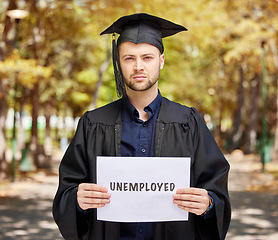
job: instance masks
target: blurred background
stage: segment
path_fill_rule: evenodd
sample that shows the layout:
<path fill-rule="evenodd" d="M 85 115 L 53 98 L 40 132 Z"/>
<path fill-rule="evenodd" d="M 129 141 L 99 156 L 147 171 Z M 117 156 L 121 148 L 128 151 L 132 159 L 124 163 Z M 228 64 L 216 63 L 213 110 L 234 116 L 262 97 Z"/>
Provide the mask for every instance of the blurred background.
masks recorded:
<path fill-rule="evenodd" d="M 164 40 L 166 62 L 159 81 L 159 87 L 162 95 L 174 101 L 197 108 L 232 166 L 231 182 L 237 180 L 230 188 L 233 202 L 243 200 L 243 196 L 234 194 L 240 192 L 258 193 L 258 196 L 248 195 L 245 202 L 246 206 L 266 193 L 272 194 L 268 198 L 274 202 L 263 204 L 268 209 L 272 206 L 270 223 L 277 223 L 278 214 L 276 204 L 278 169 L 278 3 L 274 0 L 197 0 L 193 1 L 161 0 L 143 1 L 120 0 L 0 0 L 0 7 L 0 205 L 0 219 L 5 225 L 0 231 L 4 239 L 56 239 L 56 226 L 51 223 L 50 204 L 57 186 L 59 162 L 74 133 L 78 121 L 84 112 L 103 105 L 117 99 L 111 57 L 111 36 L 100 36 L 99 34 L 122 15 L 144 12 L 168 19 L 184 26 L 190 30 Z M 36 238 L 36 231 L 27 233 L 25 226 L 32 226 L 31 222 L 27 220 L 18 226 L 12 225 L 18 213 L 15 206 L 33 203 L 34 196 L 40 197 L 41 201 L 48 199 L 44 215 L 49 219 L 41 221 L 50 228 L 34 225 L 36 229 L 53 229 L 54 235 L 43 234 Z M 244 235 L 253 233 L 253 239 L 261 239 L 253 231 L 245 232 L 242 219 L 235 214 L 231 227 L 230 239 L 245 239 Z M 271 232 L 278 240 L 277 228 L 270 225 Z M 256 218 L 267 213 L 258 211 L 263 207 L 257 205 Z M 19 202 L 25 193 L 29 202 Z M 34 190 L 30 190 L 30 186 L 37 186 L 41 195 Z M 242 210 L 235 205 L 235 213 Z M 4 237 L 4 232 L 11 232 Z M 264 229 L 260 224 L 257 228 Z"/>

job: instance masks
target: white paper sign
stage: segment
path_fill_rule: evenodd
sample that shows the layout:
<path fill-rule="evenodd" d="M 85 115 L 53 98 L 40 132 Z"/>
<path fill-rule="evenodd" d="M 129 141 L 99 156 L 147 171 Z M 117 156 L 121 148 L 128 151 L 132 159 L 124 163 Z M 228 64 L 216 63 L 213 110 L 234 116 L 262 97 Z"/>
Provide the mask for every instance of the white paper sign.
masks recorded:
<path fill-rule="evenodd" d="M 104 207 L 97 209 L 97 220 L 124 222 L 148 222 L 171 221 L 177 221 L 188 220 L 188 212 L 180 209 L 173 202 L 173 194 L 175 194 L 177 189 L 190 186 L 190 158 L 176 158 L 154 157 L 97 157 L 97 184 L 106 187 L 111 195 L 111 202 Z"/>

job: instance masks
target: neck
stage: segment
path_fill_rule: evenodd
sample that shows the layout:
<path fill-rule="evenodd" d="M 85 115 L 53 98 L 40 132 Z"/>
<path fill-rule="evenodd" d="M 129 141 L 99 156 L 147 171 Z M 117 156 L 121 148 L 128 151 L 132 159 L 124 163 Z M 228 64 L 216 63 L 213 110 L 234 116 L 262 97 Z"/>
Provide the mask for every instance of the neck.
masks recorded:
<path fill-rule="evenodd" d="M 155 88 L 151 88 L 145 91 L 134 91 L 130 89 L 127 89 L 127 95 L 130 102 L 137 110 L 139 112 L 140 118 L 140 119 L 144 120 L 144 121 L 148 119 L 148 115 L 144 110 L 145 107 L 147 106 L 157 97 L 158 93 L 158 89 L 157 87 Z"/>

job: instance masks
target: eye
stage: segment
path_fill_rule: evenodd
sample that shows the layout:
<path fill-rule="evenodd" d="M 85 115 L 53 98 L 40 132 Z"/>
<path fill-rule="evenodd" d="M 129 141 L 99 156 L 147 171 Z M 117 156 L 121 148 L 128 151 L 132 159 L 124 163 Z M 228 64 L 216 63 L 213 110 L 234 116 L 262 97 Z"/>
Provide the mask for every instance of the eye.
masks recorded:
<path fill-rule="evenodd" d="M 131 61 L 135 58 L 131 57 L 125 57 L 124 60 L 127 61 Z"/>
<path fill-rule="evenodd" d="M 153 57 L 151 56 L 146 56 L 145 55 L 144 60 L 148 61 L 153 59 Z"/>

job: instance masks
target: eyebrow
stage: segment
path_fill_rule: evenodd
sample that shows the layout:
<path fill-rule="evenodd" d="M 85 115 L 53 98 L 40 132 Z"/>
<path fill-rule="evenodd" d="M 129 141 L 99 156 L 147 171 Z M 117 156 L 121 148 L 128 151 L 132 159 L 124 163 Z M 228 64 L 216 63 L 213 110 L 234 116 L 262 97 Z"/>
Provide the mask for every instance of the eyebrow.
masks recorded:
<path fill-rule="evenodd" d="M 146 53 L 142 55 L 140 55 L 144 57 L 145 56 L 151 56 L 149 55 L 154 56 L 156 55 L 153 53 Z M 121 57 L 135 56 L 135 54 L 126 54 Z"/>
<path fill-rule="evenodd" d="M 153 53 L 145 53 L 147 54 L 143 54 L 143 56 L 149 56 L 150 55 L 155 56 L 155 54 Z"/>

